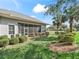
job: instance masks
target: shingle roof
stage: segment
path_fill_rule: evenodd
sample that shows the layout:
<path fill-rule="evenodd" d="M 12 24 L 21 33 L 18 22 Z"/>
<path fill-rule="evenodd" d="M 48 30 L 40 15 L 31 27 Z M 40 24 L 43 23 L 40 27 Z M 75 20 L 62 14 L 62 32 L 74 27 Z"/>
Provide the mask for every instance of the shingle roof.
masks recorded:
<path fill-rule="evenodd" d="M 35 18 L 22 14 L 18 12 L 12 11 L 12 10 L 0 9 L 0 16 L 6 17 L 14 19 L 17 19 L 25 21 L 33 22 L 43 24 L 47 24 L 45 23 L 44 23 L 41 21 Z"/>

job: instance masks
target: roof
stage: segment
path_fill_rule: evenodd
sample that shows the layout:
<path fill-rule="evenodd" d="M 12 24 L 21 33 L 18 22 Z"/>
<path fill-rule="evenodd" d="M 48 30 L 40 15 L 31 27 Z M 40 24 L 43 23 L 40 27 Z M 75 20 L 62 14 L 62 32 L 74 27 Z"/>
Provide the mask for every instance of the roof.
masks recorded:
<path fill-rule="evenodd" d="M 0 9 L 0 16 L 6 17 L 14 19 L 17 19 L 18 21 L 18 19 L 22 21 L 35 22 L 33 23 L 45 24 L 46 26 L 46 23 L 44 23 L 41 21 L 35 18 L 25 15 L 21 13 L 10 10 L 2 9 Z"/>

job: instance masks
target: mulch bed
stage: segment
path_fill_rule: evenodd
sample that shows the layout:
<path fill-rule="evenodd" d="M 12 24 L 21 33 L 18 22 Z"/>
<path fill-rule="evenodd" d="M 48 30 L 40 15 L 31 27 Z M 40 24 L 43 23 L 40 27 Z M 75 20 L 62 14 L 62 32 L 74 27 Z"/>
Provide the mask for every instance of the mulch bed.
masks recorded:
<path fill-rule="evenodd" d="M 79 50 L 79 47 L 78 46 L 74 44 L 75 45 L 69 45 L 65 43 L 54 43 L 56 44 L 51 44 L 49 45 L 49 49 L 54 52 L 68 52 L 72 51 Z M 65 45 L 64 46 L 64 44 L 65 44 Z"/>

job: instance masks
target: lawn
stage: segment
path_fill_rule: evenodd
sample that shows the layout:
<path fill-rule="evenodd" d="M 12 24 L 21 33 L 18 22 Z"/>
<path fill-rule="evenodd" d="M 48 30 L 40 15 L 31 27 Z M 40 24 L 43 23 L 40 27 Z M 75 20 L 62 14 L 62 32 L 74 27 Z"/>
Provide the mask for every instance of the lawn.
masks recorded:
<path fill-rule="evenodd" d="M 76 34 L 74 38 L 75 38 L 76 43 L 79 43 L 79 32 L 76 32 Z"/>
<path fill-rule="evenodd" d="M 78 32 L 74 32 L 76 33 L 74 37 L 76 43 L 79 43 L 79 30 Z M 51 38 L 56 37 L 55 32 L 53 31 L 49 31 L 49 34 L 51 34 L 47 37 L 50 37 L 48 38 L 53 37 Z"/>

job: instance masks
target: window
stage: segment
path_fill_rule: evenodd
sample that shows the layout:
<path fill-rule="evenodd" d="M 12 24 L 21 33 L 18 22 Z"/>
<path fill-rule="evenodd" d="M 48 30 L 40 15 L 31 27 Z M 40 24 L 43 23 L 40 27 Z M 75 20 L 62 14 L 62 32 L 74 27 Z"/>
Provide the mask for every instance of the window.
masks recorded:
<path fill-rule="evenodd" d="M 27 35 L 28 33 L 28 26 L 29 25 L 25 24 L 24 29 L 24 35 Z"/>
<path fill-rule="evenodd" d="M 33 33 L 33 25 L 29 25 L 29 33 Z"/>
<path fill-rule="evenodd" d="M 25 28 L 24 31 L 25 35 L 27 35 L 27 28 Z"/>
<path fill-rule="evenodd" d="M 41 32 L 41 26 L 36 27 L 38 28 L 38 32 Z"/>
<path fill-rule="evenodd" d="M 28 32 L 28 25 L 26 24 L 18 23 L 18 30 L 19 28 L 18 32 L 19 30 L 19 34 L 23 35 L 27 35 L 28 34 L 27 30 Z"/>
<path fill-rule="evenodd" d="M 46 32 L 46 26 L 42 26 L 42 32 Z"/>
<path fill-rule="evenodd" d="M 15 30 L 14 25 L 9 25 L 9 34 L 13 34 L 11 35 L 15 34 Z"/>
<path fill-rule="evenodd" d="M 18 24 L 19 34 L 24 35 L 24 24 L 19 24 L 21 23 Z"/>

